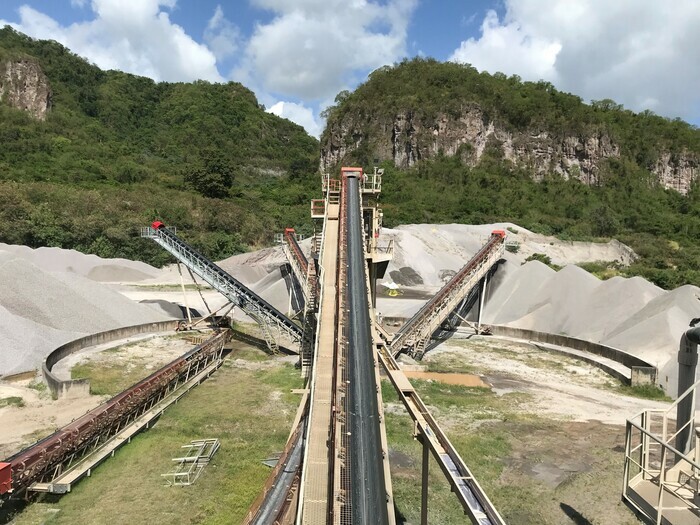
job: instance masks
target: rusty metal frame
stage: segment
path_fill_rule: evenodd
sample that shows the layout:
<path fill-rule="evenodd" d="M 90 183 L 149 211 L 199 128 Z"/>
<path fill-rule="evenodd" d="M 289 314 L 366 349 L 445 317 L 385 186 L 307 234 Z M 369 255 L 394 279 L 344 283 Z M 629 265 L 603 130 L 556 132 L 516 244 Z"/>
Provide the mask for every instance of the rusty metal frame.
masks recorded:
<path fill-rule="evenodd" d="M 6 460 L 11 465 L 12 477 L 12 497 L 27 496 L 27 491 L 32 484 L 55 478 L 81 458 L 100 447 L 104 442 L 127 426 L 177 388 L 179 384 L 186 382 L 215 359 L 220 358 L 223 346 L 229 337 L 229 331 L 224 331 L 196 347 L 185 355 L 166 365 L 146 378 L 52 434 Z"/>

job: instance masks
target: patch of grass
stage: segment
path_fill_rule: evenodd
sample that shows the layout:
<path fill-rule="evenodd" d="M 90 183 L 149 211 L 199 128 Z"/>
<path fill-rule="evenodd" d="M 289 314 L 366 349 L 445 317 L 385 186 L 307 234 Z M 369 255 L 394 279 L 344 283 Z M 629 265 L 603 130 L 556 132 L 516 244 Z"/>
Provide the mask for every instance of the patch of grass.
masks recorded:
<path fill-rule="evenodd" d="M 144 374 L 144 369 L 139 366 L 130 366 L 123 363 L 89 362 L 75 365 L 71 370 L 71 379 L 90 379 L 90 393 L 94 395 L 115 395 L 147 376 L 149 374 Z"/>
<path fill-rule="evenodd" d="M 454 359 L 438 358 L 439 359 L 429 361 L 425 360 L 424 362 L 427 366 L 427 372 L 444 373 L 458 373 L 473 374 L 475 371 L 474 367 L 464 363 L 465 362 Z"/>
<path fill-rule="evenodd" d="M 616 388 L 621 394 L 644 399 L 664 401 L 672 402 L 672 400 L 659 386 L 652 384 L 648 384 L 644 385 L 638 385 L 632 386 L 624 385 L 620 385 Z"/>
<path fill-rule="evenodd" d="M 25 406 L 25 403 L 22 397 L 16 396 L 11 396 L 9 397 L 4 397 L 0 398 L 0 408 L 7 407 L 15 407 L 20 408 Z"/>
<path fill-rule="evenodd" d="M 153 369 L 146 369 L 144 365 L 146 358 L 137 354 L 107 360 L 89 360 L 75 365 L 71 370 L 71 379 L 90 379 L 90 393 L 96 395 L 115 395 L 144 378 L 160 367 L 149 367 Z M 114 355 L 122 354 L 131 348 L 144 344 L 145 340 L 138 340 L 104 350 L 103 353 Z M 192 334 L 179 333 L 167 336 L 166 340 L 185 339 Z"/>
<path fill-rule="evenodd" d="M 92 476 L 78 483 L 70 493 L 52 503 L 35 503 L 17 518 L 15 524 L 49 523 L 56 525 L 83 523 L 111 525 L 116 522 L 149 525 L 156 523 L 188 524 L 203 523 L 214 525 L 242 522 L 250 505 L 258 495 L 270 471 L 261 461 L 283 449 L 299 402 L 299 396 L 283 396 L 272 399 L 270 393 L 302 387 L 302 379 L 292 365 L 280 362 L 265 371 L 253 371 L 234 366 L 231 360 L 227 360 L 220 370 L 166 411 L 153 428 L 136 436 L 130 444 L 117 451 L 114 457 L 93 471 Z M 166 487 L 160 475 L 170 470 L 173 458 L 181 454 L 181 445 L 198 438 L 219 438 L 222 446 L 194 485 L 187 487 Z M 58 507 L 59 511 L 47 520 L 47 510 Z"/>
<path fill-rule="evenodd" d="M 594 262 L 590 262 L 578 263 L 577 265 L 602 280 L 606 280 L 616 276 L 627 276 L 622 266 L 618 263 L 606 261 L 596 261 Z"/>
<path fill-rule="evenodd" d="M 235 359 L 240 359 L 248 361 L 257 362 L 261 362 L 269 360 L 270 356 L 261 350 L 248 345 L 242 346 L 244 345 L 239 346 L 239 342 L 236 342 L 236 347 L 231 355 Z"/>
<path fill-rule="evenodd" d="M 545 264 L 556 271 L 559 271 L 562 267 L 551 262 L 551 258 L 547 255 L 542 253 L 535 253 L 525 259 L 524 264 L 530 261 L 537 261 L 541 262 Z M 554 243 L 549 243 L 552 244 Z"/>
<path fill-rule="evenodd" d="M 35 390 L 39 392 L 46 392 L 48 388 L 48 386 L 44 382 L 39 379 L 36 379 L 29 383 L 28 388 L 34 389 Z"/>

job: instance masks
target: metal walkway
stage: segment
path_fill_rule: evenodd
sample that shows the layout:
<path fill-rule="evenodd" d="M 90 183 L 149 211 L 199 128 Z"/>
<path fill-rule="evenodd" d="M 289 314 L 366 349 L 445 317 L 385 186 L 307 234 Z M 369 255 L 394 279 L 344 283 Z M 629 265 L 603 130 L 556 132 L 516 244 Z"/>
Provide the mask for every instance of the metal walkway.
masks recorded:
<path fill-rule="evenodd" d="M 332 426 L 335 370 L 337 303 L 337 272 L 339 221 L 339 196 L 335 196 L 335 202 L 327 204 L 323 231 L 324 235 L 320 257 L 320 274 L 321 288 L 319 318 L 311 380 L 311 392 L 307 442 L 303 464 L 302 495 L 300 499 L 301 522 L 305 525 L 319 525 L 329 523 L 329 490 L 330 470 L 329 466 L 330 452 L 329 432 Z"/>
<path fill-rule="evenodd" d="M 321 302 L 311 388 L 311 402 L 307 445 L 303 465 L 303 479 L 297 523 L 305 525 L 337 524 L 344 525 L 394 525 L 394 516 L 386 437 L 384 432 L 377 360 L 372 342 L 371 315 L 363 222 L 360 178 L 363 171 L 353 168 L 342 168 L 340 179 L 326 180 L 327 196 L 324 213 L 324 234 L 321 251 Z"/>
<path fill-rule="evenodd" d="M 179 238 L 160 221 L 155 221 L 151 227 L 141 229 L 141 236 L 152 239 L 169 252 L 179 261 L 227 298 L 232 304 L 239 307 L 259 324 L 268 345 L 273 352 L 277 352 L 279 348 L 279 339 L 282 335 L 297 343 L 302 341 L 302 328 L 207 258 Z"/>
<path fill-rule="evenodd" d="M 458 307 L 463 300 L 467 297 L 503 256 L 505 248 L 505 232 L 495 231 L 488 241 L 472 259 L 431 299 L 408 321 L 404 324 L 391 341 L 390 348 L 394 356 L 402 352 L 406 352 L 416 359 L 421 359 L 432 336 Z"/>

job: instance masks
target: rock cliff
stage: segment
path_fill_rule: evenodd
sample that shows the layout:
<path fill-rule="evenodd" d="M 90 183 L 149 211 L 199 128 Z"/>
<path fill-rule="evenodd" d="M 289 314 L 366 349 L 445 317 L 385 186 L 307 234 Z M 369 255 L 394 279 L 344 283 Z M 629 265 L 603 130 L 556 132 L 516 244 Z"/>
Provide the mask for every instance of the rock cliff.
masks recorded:
<path fill-rule="evenodd" d="M 331 123 L 321 139 L 321 169 L 326 170 L 338 164 L 357 151 L 366 150 L 371 161 L 391 161 L 399 168 L 411 168 L 417 161 L 430 158 L 440 153 L 449 156 L 459 155 L 467 165 L 476 165 L 489 147 L 495 155 L 531 170 L 534 179 L 540 180 L 547 174 L 558 174 L 567 178 L 574 177 L 587 184 L 598 184 L 600 171 L 607 159 L 621 157 L 621 148 L 603 128 L 584 136 L 569 134 L 560 135 L 544 129 L 529 129 L 525 131 L 511 131 L 489 118 L 476 104 L 462 109 L 460 114 L 440 114 L 431 118 L 408 111 L 397 112 L 392 119 L 368 124 L 368 118 L 347 113 L 342 120 Z M 691 152 L 683 151 L 679 153 L 662 152 L 654 163 L 646 167 L 663 186 L 685 194 L 700 173 L 700 158 Z"/>
<path fill-rule="evenodd" d="M 51 107 L 51 100 L 52 94 L 47 77 L 37 63 L 31 60 L 8 60 L 0 63 L 0 101 L 18 109 L 26 111 L 39 120 L 45 120 L 47 114 Z"/>

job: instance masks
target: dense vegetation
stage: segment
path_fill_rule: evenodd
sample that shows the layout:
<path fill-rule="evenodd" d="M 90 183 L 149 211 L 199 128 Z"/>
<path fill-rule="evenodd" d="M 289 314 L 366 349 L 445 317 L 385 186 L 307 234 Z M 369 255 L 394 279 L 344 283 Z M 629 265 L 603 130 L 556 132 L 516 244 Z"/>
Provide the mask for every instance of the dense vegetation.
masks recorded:
<path fill-rule="evenodd" d="M 0 241 L 31 246 L 49 245 L 76 249 L 106 257 L 123 256 L 162 265 L 168 255 L 138 237 L 138 228 L 157 218 L 178 226 L 186 237 L 213 257 L 222 257 L 270 242 L 274 233 L 285 227 L 309 223 L 306 204 L 318 186 L 316 176 L 318 143 L 299 126 L 264 111 L 251 91 L 238 83 L 216 84 L 200 81 L 192 83 L 162 83 L 115 71 L 103 71 L 54 42 L 33 40 L 7 27 L 0 29 L 0 60 L 25 59 L 37 62 L 48 78 L 53 94 L 53 107 L 44 123 L 35 121 L 27 114 L 0 103 Z"/>
<path fill-rule="evenodd" d="M 72 248 L 106 257 L 120 256 L 163 265 L 169 256 L 155 245 L 137 238 L 138 228 L 157 218 L 178 226 L 184 236 L 215 259 L 270 243 L 273 234 L 288 225 L 309 232 L 308 199 L 316 194 L 318 142 L 293 123 L 265 112 L 250 91 L 238 83 L 161 83 L 115 71 L 102 71 L 54 42 L 33 40 L 7 27 L 0 31 L 0 61 L 24 58 L 38 62 L 50 81 L 54 105 L 45 123 L 33 120 L 28 114 L 0 103 L 0 242 Z M 553 175 L 536 184 L 526 171 L 502 160 L 497 148 L 487 148 L 478 165 L 469 168 L 457 157 L 440 156 L 401 171 L 386 163 L 384 207 L 387 224 L 512 221 L 532 230 L 574 240 L 617 238 L 631 245 L 643 258 L 624 273 L 643 276 L 666 288 L 700 281 L 700 188 L 694 186 L 687 197 L 659 187 L 648 169 L 663 151 L 675 154 L 684 151 L 700 153 L 700 131 L 679 120 L 670 121 L 647 112 L 637 115 L 608 100 L 589 105 L 545 82 L 521 82 L 519 78 L 478 72 L 469 66 L 417 59 L 377 70 L 354 93 L 342 92 L 327 113 L 329 127 L 351 114 L 361 118 L 369 130 L 384 117 L 409 108 L 426 121 L 441 113 L 458 112 L 467 104 L 478 104 L 489 117 L 509 129 L 546 128 L 550 134 L 589 134 L 603 129 L 621 146 L 621 156 L 604 164 L 597 187 Z M 371 150 L 358 150 L 351 160 L 371 168 Z M 597 268 L 599 275 L 614 275 L 619 269 Z"/>
<path fill-rule="evenodd" d="M 700 131 L 679 119 L 671 120 L 656 115 L 649 111 L 636 114 L 608 99 L 586 104 L 576 95 L 559 91 L 548 81 L 524 82 L 516 75 L 509 77 L 501 73 L 480 72 L 468 64 L 442 63 L 432 59 L 414 58 L 393 66 L 384 66 L 370 74 L 368 80 L 353 92 L 343 91 L 336 98 L 336 104 L 325 111 L 327 125 L 321 140 L 322 144 L 327 140 L 329 131 L 349 116 L 355 121 L 363 123 L 362 131 L 370 138 L 368 147 L 357 153 L 355 159 L 366 165 L 373 161 L 371 148 L 374 130 L 401 112 L 411 112 L 413 120 L 422 123 L 427 130 L 432 130 L 439 114 L 460 118 L 466 107 L 477 106 L 484 114 L 484 119 L 511 131 L 544 130 L 551 136 L 591 136 L 602 131 L 611 136 L 620 147 L 625 158 L 644 168 L 652 166 L 661 151 L 676 154 L 686 150 L 700 154 Z M 356 141 L 359 137 L 345 137 Z"/>
<path fill-rule="evenodd" d="M 608 159 L 601 169 L 598 186 L 590 186 L 554 174 L 534 183 L 529 172 L 503 160 L 501 150 L 489 146 L 476 166 L 466 166 L 459 157 L 438 156 L 421 161 L 410 170 L 399 170 L 386 161 L 383 197 L 386 224 L 390 226 L 411 223 L 480 223 L 511 221 L 537 232 L 572 240 L 603 240 L 614 237 L 632 246 L 642 258 L 623 274 L 642 275 L 666 289 L 688 283 L 700 284 L 700 187 L 693 186 L 687 197 L 661 187 L 648 169 L 662 152 L 677 153 L 686 150 L 700 155 L 700 130 L 679 120 L 669 120 L 647 112 L 637 115 L 608 100 L 586 105 L 579 97 L 558 91 L 548 82 L 522 82 L 519 78 L 480 73 L 470 66 L 416 59 L 391 67 L 380 68 L 353 93 L 340 93 L 336 105 L 327 111 L 328 123 L 322 142 L 326 141 L 329 128 L 346 119 L 367 123 L 362 128 L 370 135 L 369 146 L 353 152 L 345 161 L 367 166 L 372 164 L 371 138 L 376 122 L 409 110 L 431 130 L 437 114 L 458 114 L 465 105 L 476 104 L 492 119 L 508 129 L 546 129 L 550 134 L 587 136 L 603 129 L 620 145 L 620 158 Z M 619 272 L 599 272 L 606 277 Z"/>

